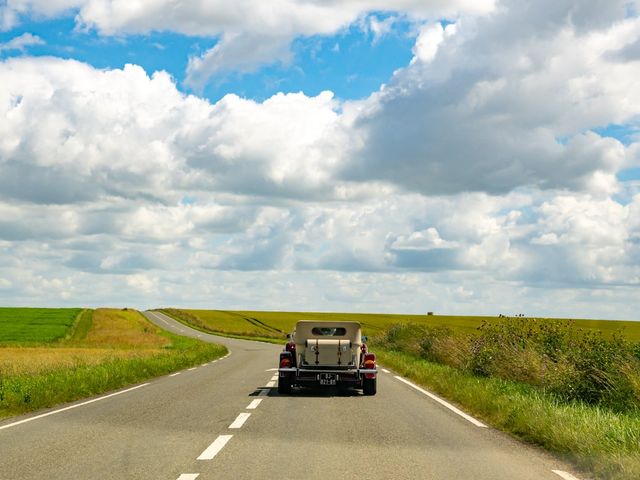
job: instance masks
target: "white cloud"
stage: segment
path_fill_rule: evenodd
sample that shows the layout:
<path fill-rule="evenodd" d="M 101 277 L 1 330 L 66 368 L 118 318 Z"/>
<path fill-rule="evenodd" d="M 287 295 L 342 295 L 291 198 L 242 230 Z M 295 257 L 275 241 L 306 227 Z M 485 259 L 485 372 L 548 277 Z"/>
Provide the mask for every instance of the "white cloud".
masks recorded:
<path fill-rule="evenodd" d="M 268 37 L 251 34 L 225 33 L 221 37 L 216 45 L 199 56 L 193 56 L 189 58 L 185 80 L 186 85 L 199 91 L 207 84 L 209 79 L 217 75 L 232 72 L 246 73 L 254 71 L 258 66 L 276 61 L 288 63 L 292 57 L 289 47 L 291 37 L 273 35 Z"/>
<path fill-rule="evenodd" d="M 394 24 L 399 20 L 394 16 L 390 16 L 386 18 L 380 19 L 375 15 L 371 15 L 368 20 L 368 28 L 373 35 L 373 44 L 377 43 L 384 37 L 388 35 L 392 32 Z"/>
<path fill-rule="evenodd" d="M 20 58 L 0 62 L 0 80 L 4 87 L 0 95 L 0 109 L 6 120 L 0 126 L 0 196 L 44 203 L 72 203 L 111 196 L 151 198 L 173 202 L 181 195 L 177 190 L 212 189 L 258 194 L 308 197 L 345 190 L 339 182 L 333 182 L 332 173 L 341 154 L 343 141 L 335 102 L 330 91 L 311 98 L 301 94 L 276 95 L 262 104 L 230 95 L 213 105 L 195 97 L 181 94 L 167 74 L 160 72 L 150 77 L 139 67 L 128 65 L 122 70 L 97 70 L 81 63 L 50 58 Z M 86 188 L 85 181 L 90 181 L 92 188 Z"/>
<path fill-rule="evenodd" d="M 128 286 L 132 288 L 140 291 L 144 293 L 149 294 L 153 292 L 156 288 L 156 281 L 148 275 L 142 274 L 134 274 L 126 276 L 126 282 Z"/>
<path fill-rule="evenodd" d="M 610 199 L 601 199 L 588 196 L 574 196 L 560 195 L 545 202 L 538 207 L 538 219 L 535 226 L 535 235 L 532 239 L 527 263 L 518 274 L 521 278 L 547 284 L 554 283 L 571 283 L 587 285 L 606 284 L 637 286 L 640 279 L 640 266 L 638 262 L 640 251 L 637 240 L 639 235 L 638 226 L 632 217 L 637 214 L 639 197 L 635 198 L 633 202 L 624 206 Z"/>
<path fill-rule="evenodd" d="M 625 18 L 624 2 L 592 3 L 593 11 L 574 6 L 573 2 L 502 2 L 496 12 L 486 17 L 460 20 L 448 35 L 439 24 L 425 26 L 417 40 L 413 64 L 397 73 L 388 85 L 360 105 L 354 121 L 362 149 L 355 149 L 345 173 L 352 180 L 383 179 L 426 194 L 448 194 L 471 190 L 501 194 L 523 185 L 554 189 L 565 188 L 611 195 L 618 187 L 615 176 L 626 160 L 625 147 L 615 139 L 601 137 L 589 130 L 611 124 L 623 124 L 637 120 L 640 101 L 640 63 L 612 61 L 609 54 L 640 38 L 640 18 Z"/>
<path fill-rule="evenodd" d="M 41 38 L 36 35 L 33 35 L 29 33 L 25 33 L 8 41 L 4 43 L 0 43 L 0 52 L 5 51 L 10 51 L 15 50 L 19 51 L 24 52 L 28 47 L 36 45 L 43 45 L 45 42 Z"/>
<path fill-rule="evenodd" d="M 188 128 L 182 128 L 175 137 L 176 147 L 185 153 L 189 166 L 198 169 L 209 176 L 211 186 L 229 190 L 262 195 L 283 195 L 303 198 L 331 192 L 335 189 L 332 173 L 342 153 L 345 138 L 336 109 L 338 105 L 330 92 L 324 92 L 316 97 L 308 97 L 301 93 L 274 96 L 262 103 L 240 98 L 229 94 L 213 106 L 206 116 L 198 119 L 192 117 Z"/>
<path fill-rule="evenodd" d="M 412 64 L 417 61 L 424 62 L 431 62 L 435 57 L 439 47 L 446 37 L 454 35 L 456 31 L 456 24 L 450 24 L 444 29 L 440 23 L 426 23 L 420 30 L 413 49 L 414 57 Z"/>

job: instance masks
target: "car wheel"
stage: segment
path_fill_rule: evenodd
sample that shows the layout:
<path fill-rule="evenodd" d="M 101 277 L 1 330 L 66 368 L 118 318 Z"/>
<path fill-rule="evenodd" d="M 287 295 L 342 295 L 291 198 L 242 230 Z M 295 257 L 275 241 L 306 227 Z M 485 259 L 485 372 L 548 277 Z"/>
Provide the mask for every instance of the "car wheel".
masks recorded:
<path fill-rule="evenodd" d="M 287 394 L 291 393 L 291 381 L 289 378 L 283 377 L 279 377 L 278 382 L 278 393 L 281 394 Z"/>
<path fill-rule="evenodd" d="M 375 395 L 377 390 L 377 378 L 369 379 L 365 378 L 363 381 L 363 393 L 368 396 Z"/>

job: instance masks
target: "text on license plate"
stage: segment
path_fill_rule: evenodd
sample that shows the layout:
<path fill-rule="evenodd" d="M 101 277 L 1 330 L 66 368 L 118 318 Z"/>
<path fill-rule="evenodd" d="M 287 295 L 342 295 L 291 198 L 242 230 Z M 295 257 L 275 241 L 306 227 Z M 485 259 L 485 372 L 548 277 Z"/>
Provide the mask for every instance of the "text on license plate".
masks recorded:
<path fill-rule="evenodd" d="M 320 374 L 320 385 L 326 385 L 330 386 L 332 385 L 336 385 L 336 376 L 333 374 Z"/>

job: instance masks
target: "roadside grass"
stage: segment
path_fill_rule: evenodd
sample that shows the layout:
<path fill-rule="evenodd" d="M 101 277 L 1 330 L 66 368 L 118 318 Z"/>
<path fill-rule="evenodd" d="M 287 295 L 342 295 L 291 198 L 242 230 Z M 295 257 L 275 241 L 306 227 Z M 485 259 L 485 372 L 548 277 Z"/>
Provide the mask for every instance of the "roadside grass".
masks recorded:
<path fill-rule="evenodd" d="M 364 313 L 312 312 L 290 312 L 203 310 L 165 308 L 161 311 L 184 323 L 211 333 L 236 335 L 242 337 L 284 339 L 286 333 L 290 333 L 298 320 L 334 321 L 338 320 L 357 321 L 361 323 L 365 335 L 374 336 L 399 323 L 412 323 L 432 327 L 447 327 L 455 334 L 476 334 L 483 323 L 490 322 L 501 324 L 507 324 L 518 318 L 478 316 L 416 315 Z M 640 322 L 608 320 L 561 319 L 541 318 L 537 320 L 554 324 L 564 324 L 570 321 L 573 328 L 600 333 L 606 338 L 610 338 L 619 333 L 630 341 L 640 341 Z"/>
<path fill-rule="evenodd" d="M 70 332 L 82 310 L 78 309 L 50 309 L 28 308 L 0 308 L 0 344 L 16 344 L 43 343 L 65 338 Z"/>
<path fill-rule="evenodd" d="M 81 313 L 68 339 L 46 343 L 22 345 L 10 345 L 0 348 L 0 418 L 20 414 L 116 389 L 185 368 L 193 366 L 218 358 L 227 352 L 225 347 L 171 334 L 156 327 L 137 311 L 131 310 L 99 309 L 94 311 L 86 310 Z"/>
<path fill-rule="evenodd" d="M 577 402 L 562 402 L 555 397 L 529 385 L 497 378 L 481 378 L 455 368 L 422 360 L 414 355 L 377 348 L 376 352 L 380 363 L 400 374 L 451 400 L 479 418 L 496 427 L 562 456 L 598 478 L 610 480 L 634 480 L 640 478 L 640 415 L 615 413 L 606 409 Z"/>

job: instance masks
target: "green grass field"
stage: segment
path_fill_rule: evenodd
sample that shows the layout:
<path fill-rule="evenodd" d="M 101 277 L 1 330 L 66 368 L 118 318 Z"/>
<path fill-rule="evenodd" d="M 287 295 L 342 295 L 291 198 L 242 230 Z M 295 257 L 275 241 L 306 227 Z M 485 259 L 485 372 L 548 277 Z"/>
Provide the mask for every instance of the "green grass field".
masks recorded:
<path fill-rule="evenodd" d="M 71 333 L 82 309 L 50 309 L 28 308 L 0 308 L 0 344 L 13 343 L 46 343 L 64 338 Z"/>
<path fill-rule="evenodd" d="M 509 322 L 508 318 L 472 316 L 422 315 L 335 313 L 307 312 L 280 312 L 165 309 L 163 311 L 184 322 L 212 332 L 240 336 L 284 339 L 286 333 L 291 332 L 298 320 L 310 320 L 329 321 L 342 320 L 357 321 L 361 323 L 365 335 L 372 336 L 385 330 L 392 325 L 400 323 L 415 323 L 434 327 L 439 326 L 447 326 L 455 332 L 466 333 L 474 333 L 483 322 L 493 322 L 498 323 Z M 626 321 L 569 319 L 544 319 L 553 322 L 570 322 L 574 328 L 590 331 L 602 332 L 603 336 L 609 338 L 616 332 L 622 332 L 627 339 L 634 342 L 640 342 L 640 322 Z"/>

